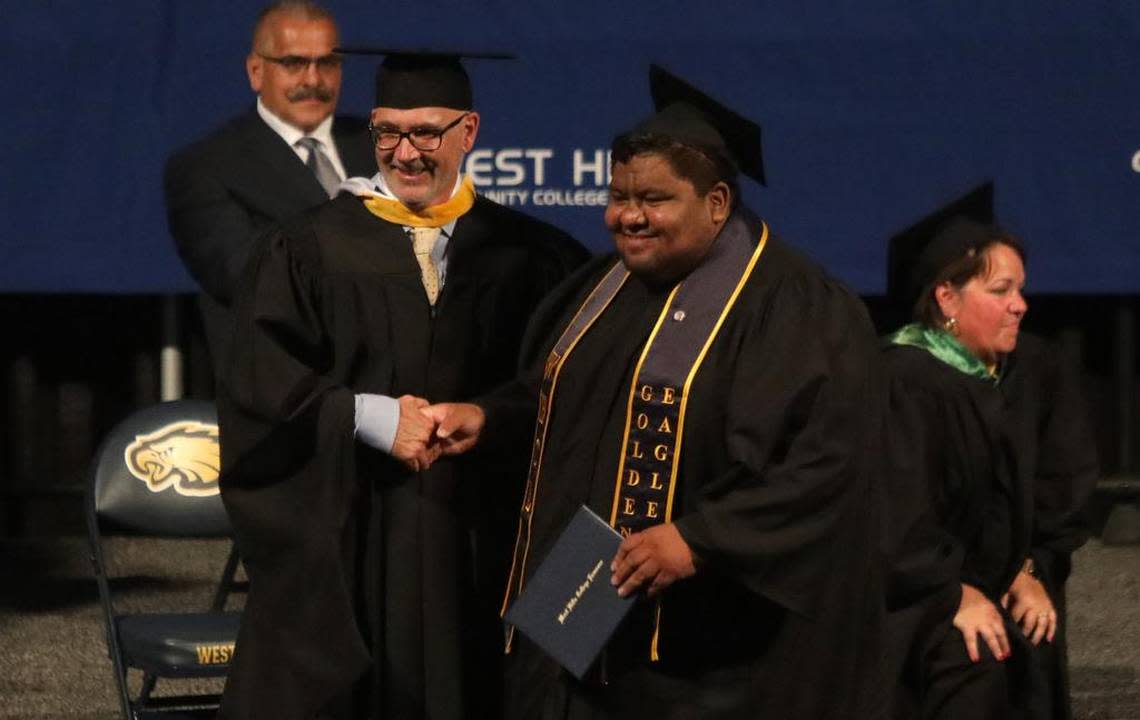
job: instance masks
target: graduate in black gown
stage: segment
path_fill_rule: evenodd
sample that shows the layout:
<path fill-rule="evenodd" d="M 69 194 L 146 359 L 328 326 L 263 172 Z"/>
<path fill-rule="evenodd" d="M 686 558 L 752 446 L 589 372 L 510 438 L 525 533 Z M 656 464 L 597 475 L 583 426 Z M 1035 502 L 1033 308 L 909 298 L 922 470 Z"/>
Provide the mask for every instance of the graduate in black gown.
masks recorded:
<path fill-rule="evenodd" d="M 379 73 L 372 127 L 380 173 L 371 178 L 350 178 L 340 196 L 285 223 L 257 243 L 238 302 L 236 330 L 219 397 L 224 473 L 222 490 L 251 584 L 223 706 L 224 718 L 497 720 L 501 649 L 497 611 L 512 539 L 508 528 L 522 490 L 496 481 L 512 473 L 498 457 L 446 458 L 430 467 L 425 441 L 435 426 L 417 410 L 426 401 L 483 393 L 512 376 L 528 316 L 544 295 L 588 257 L 581 245 L 551 226 L 478 197 L 458 172 L 479 124 L 466 74 L 454 56 L 389 55 Z"/>
<path fill-rule="evenodd" d="M 888 585 L 891 666 L 900 679 L 895 715 L 901 718 L 1064 718 L 1069 716 L 1064 643 L 1064 586 L 1071 554 L 1087 537 L 1080 511 L 1097 478 L 1095 450 L 1075 381 L 1042 340 L 1019 332 L 1028 305 L 1021 294 L 1025 279 L 1021 241 L 993 224 L 993 187 L 986 184 L 895 237 L 891 241 L 889 293 L 915 318 L 887 338 L 885 355 L 890 381 L 888 531 L 893 566 Z"/>
<path fill-rule="evenodd" d="M 510 442 L 533 457 L 504 608 L 514 601 L 580 504 L 587 505 L 624 535 L 610 579 L 620 592 L 640 598 L 585 680 L 578 681 L 523 635 L 507 627 L 507 717 L 522 720 L 578 718 L 775 718 L 808 720 L 882 717 L 881 578 L 876 552 L 879 515 L 872 460 L 878 455 L 881 386 L 876 382 L 874 333 L 859 299 L 786 244 L 739 202 L 736 169 L 762 181 L 758 127 L 655 66 L 650 80 L 659 113 L 614 141 L 611 195 L 605 216 L 618 253 L 598 258 L 552 294 L 536 314 L 524 353 L 525 374 L 514 385 L 472 403 L 432 407 L 449 453 Z M 520 438 L 518 417 L 533 424 L 533 431 Z"/>

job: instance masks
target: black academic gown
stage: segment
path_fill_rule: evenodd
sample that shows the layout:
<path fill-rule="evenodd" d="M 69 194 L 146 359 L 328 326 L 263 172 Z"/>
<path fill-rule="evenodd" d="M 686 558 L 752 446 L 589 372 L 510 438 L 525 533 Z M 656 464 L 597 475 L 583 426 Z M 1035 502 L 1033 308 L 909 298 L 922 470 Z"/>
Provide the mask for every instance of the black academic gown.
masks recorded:
<path fill-rule="evenodd" d="M 1069 556 L 1088 536 L 1080 513 L 1097 477 L 1095 451 L 1078 391 L 1040 339 L 1023 333 L 1016 351 L 1005 360 L 1000 384 L 966 375 L 919 348 L 889 346 L 885 355 L 890 380 L 889 443 L 889 541 L 893 558 L 888 587 L 891 672 L 902 678 L 896 712 L 898 717 L 920 717 L 931 697 L 948 698 L 946 707 L 970 708 L 973 716 L 1069 717 L 1064 654 L 1064 582 L 1069 572 Z M 968 667 L 961 633 L 950 625 L 959 603 L 961 582 L 975 586 L 997 605 L 1027 557 L 1032 557 L 1062 619 L 1056 643 L 1034 648 L 1004 612 L 1013 657 L 998 667 L 983 648 L 983 667 Z M 966 687 L 1001 686 L 1008 699 L 993 699 L 997 706 L 984 707 L 986 690 L 950 691 L 929 678 L 935 665 L 950 678 L 955 663 L 976 675 L 987 672 L 1001 676 Z"/>
<path fill-rule="evenodd" d="M 1048 592 L 1061 620 L 1052 647 L 1040 647 L 1035 654 L 1047 684 L 1052 709 L 1049 716 L 1055 720 L 1066 720 L 1071 717 L 1067 661 L 1067 634 L 1065 585 L 1071 570 L 1071 554 L 1086 542 L 1091 532 L 1085 510 L 1100 475 L 1097 452 L 1087 409 L 1080 390 L 1078 373 L 1064 365 L 1060 349 L 1031 333 L 1021 332 L 1017 348 L 1005 362 L 1002 382 L 1016 431 L 1018 470 L 1030 479 L 1033 497 L 1029 555 L 1034 561 L 1035 573 Z"/>
<path fill-rule="evenodd" d="M 877 441 L 880 393 L 875 380 L 873 334 L 860 301 L 773 237 L 709 351 L 693 385 L 686 417 L 673 521 L 702 563 L 698 574 L 667 589 L 662 598 L 658 663 L 648 660 L 654 601 L 640 603 L 606 648 L 604 685 L 597 672 L 584 683 L 575 680 L 521 635 L 516 633 L 507 673 L 508 717 L 521 720 L 578 718 L 881 718 L 881 578 L 875 547 L 879 513 L 868 462 Z M 635 363 L 668 294 L 631 278 L 569 356 L 559 376 L 543 459 L 527 573 L 533 572 L 579 504 L 586 503 L 603 518 L 610 518 L 630 383 Z M 534 402 L 536 383 L 545 355 L 583 298 L 615 258 L 599 259 L 548 299 L 536 319 L 530 347 L 531 375 L 507 392 L 481 400 L 488 413 L 486 442 L 496 443 L 495 421 L 509 414 L 510 402 Z"/>
<path fill-rule="evenodd" d="M 585 257 L 585 251 L 564 232 L 482 199 L 458 221 L 448 247 L 448 276 L 432 316 L 410 242 L 401 228 L 374 217 L 355 196 L 343 195 L 294 219 L 258 243 L 248 269 L 248 285 L 238 298 L 235 335 L 219 398 L 224 474 L 222 489 L 251 585 L 223 707 L 225 718 L 309 718 L 319 711 L 334 718 L 423 718 L 464 720 L 497 717 L 498 624 L 496 614 L 509 530 L 499 516 L 516 506 L 519 488 L 498 480 L 508 469 L 494 456 L 442 460 L 425 473 L 412 473 L 386 455 L 354 441 L 354 394 L 413 395 L 449 401 L 483 392 L 513 374 L 517 349 L 529 315 L 542 296 Z"/>

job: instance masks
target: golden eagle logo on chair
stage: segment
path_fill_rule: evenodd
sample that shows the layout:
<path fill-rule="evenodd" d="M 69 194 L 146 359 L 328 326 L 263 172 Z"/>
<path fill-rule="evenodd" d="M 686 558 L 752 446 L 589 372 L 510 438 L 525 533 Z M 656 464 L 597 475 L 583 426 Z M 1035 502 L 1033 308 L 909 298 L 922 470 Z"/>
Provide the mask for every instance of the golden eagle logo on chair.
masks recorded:
<path fill-rule="evenodd" d="M 157 493 L 173 487 L 176 492 L 185 496 L 211 496 L 219 493 L 220 455 L 217 425 L 191 421 L 179 421 L 165 426 L 151 433 L 137 436 L 125 450 L 125 462 L 131 474 L 146 483 L 149 490 Z"/>

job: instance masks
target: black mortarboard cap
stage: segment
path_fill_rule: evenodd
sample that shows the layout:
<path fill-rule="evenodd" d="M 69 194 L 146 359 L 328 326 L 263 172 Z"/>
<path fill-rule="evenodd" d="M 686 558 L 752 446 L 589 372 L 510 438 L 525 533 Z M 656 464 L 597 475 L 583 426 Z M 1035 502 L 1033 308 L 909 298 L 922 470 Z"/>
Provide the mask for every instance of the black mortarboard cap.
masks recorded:
<path fill-rule="evenodd" d="M 1000 233 L 994 223 L 994 184 L 987 181 L 890 238 L 888 253 L 887 294 L 901 308 L 911 309 L 923 292 L 949 264 L 967 255 L 970 251 L 983 246 Z"/>
<path fill-rule="evenodd" d="M 375 107 L 387 107 L 399 109 L 409 109 L 421 107 L 444 107 L 459 110 L 472 110 L 473 96 L 469 77 L 461 62 L 463 58 L 496 59 L 510 59 L 515 57 L 507 54 L 479 52 L 343 47 L 336 50 L 342 54 L 385 55 L 375 75 Z"/>
<path fill-rule="evenodd" d="M 656 64 L 651 64 L 649 74 L 651 95 L 657 112 L 634 127 L 634 133 L 650 133 L 674 138 L 678 141 L 717 153 L 733 161 L 739 170 L 761 184 L 765 184 L 760 126 L 732 110 L 690 84 Z"/>

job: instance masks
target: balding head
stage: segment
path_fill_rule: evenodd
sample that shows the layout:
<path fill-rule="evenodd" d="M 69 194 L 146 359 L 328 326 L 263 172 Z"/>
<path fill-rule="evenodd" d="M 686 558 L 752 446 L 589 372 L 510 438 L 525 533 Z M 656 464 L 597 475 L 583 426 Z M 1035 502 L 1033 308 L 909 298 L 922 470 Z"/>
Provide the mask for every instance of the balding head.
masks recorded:
<path fill-rule="evenodd" d="M 335 28 L 335 19 L 329 11 L 310 0 L 279 0 L 265 6 L 258 14 L 254 26 L 250 51 L 273 55 L 278 54 L 274 48 L 273 24 L 279 17 L 286 16 L 303 21 L 326 21 Z"/>

